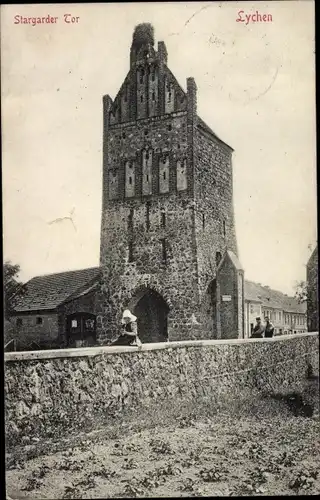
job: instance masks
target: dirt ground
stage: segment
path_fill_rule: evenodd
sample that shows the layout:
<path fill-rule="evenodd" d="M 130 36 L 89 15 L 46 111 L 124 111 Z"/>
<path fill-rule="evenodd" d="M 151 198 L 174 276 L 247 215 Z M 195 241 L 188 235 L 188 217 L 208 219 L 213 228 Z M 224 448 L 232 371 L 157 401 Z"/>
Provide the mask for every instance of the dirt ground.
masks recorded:
<path fill-rule="evenodd" d="M 32 458 L 10 460 L 6 477 L 7 492 L 11 499 L 75 499 L 135 497 L 246 496 L 320 494 L 320 474 L 318 474 L 320 459 L 319 420 L 319 406 L 312 414 L 295 409 L 282 399 L 261 399 L 240 409 L 224 410 L 210 416 L 202 415 L 178 417 L 174 422 L 147 428 L 132 427 L 124 422 L 116 437 L 105 436 L 102 432 L 88 434 L 70 442 L 69 448 Z"/>

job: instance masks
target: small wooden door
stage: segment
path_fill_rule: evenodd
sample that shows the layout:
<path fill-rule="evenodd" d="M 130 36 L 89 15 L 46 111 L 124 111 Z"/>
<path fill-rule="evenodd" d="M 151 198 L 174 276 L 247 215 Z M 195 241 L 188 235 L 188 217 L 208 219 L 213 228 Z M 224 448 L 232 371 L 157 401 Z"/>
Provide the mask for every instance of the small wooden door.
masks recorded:
<path fill-rule="evenodd" d="M 95 345 L 96 341 L 96 319 L 95 315 L 88 313 L 75 313 L 68 316 L 67 319 L 67 339 L 68 347 L 89 347 Z"/>

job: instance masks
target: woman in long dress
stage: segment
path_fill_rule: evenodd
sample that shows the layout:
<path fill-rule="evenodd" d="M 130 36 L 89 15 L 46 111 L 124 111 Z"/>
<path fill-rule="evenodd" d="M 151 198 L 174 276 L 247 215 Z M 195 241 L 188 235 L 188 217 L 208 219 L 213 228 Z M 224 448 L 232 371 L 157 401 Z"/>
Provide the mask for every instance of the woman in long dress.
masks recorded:
<path fill-rule="evenodd" d="M 132 314 L 130 310 L 124 310 L 121 321 L 121 333 L 119 337 L 111 344 L 112 346 L 117 345 L 121 345 L 136 346 L 140 347 L 142 344 L 138 336 L 137 317 Z"/>

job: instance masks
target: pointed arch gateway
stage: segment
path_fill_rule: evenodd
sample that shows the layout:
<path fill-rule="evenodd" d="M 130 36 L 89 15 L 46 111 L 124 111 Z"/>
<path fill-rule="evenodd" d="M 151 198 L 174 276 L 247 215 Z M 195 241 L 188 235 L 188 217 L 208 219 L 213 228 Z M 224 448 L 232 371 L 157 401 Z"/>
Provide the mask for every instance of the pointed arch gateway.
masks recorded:
<path fill-rule="evenodd" d="M 159 292 L 152 288 L 146 287 L 140 287 L 135 293 L 129 305 L 129 308 L 137 318 L 138 328 L 138 333 L 140 338 L 143 343 L 147 343 L 166 342 L 168 339 L 168 326 L 167 321 L 170 308 L 167 302 Z"/>

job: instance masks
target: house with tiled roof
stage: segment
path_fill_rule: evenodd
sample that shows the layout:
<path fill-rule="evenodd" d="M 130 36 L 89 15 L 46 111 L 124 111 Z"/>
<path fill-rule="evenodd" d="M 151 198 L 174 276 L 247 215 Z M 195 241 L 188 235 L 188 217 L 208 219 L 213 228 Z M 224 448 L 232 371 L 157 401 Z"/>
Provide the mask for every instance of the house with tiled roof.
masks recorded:
<path fill-rule="evenodd" d="M 35 277 L 26 283 L 26 291 L 16 304 L 14 313 L 10 320 L 15 330 L 15 338 L 20 349 L 29 349 L 90 346 L 96 344 L 96 297 L 100 276 L 100 267 L 91 268 L 64 272 Z M 296 299 L 261 284 L 246 280 L 244 284 L 245 312 L 245 337 L 249 337 L 256 318 L 269 316 L 275 327 L 276 334 L 296 333 L 306 331 L 306 305 L 298 303 Z M 233 264 L 239 265 L 238 261 Z"/>
<path fill-rule="evenodd" d="M 250 337 L 253 326 L 257 317 L 261 317 L 262 321 L 268 315 L 275 328 L 275 333 L 281 335 L 281 334 L 298 333 L 307 331 L 306 308 L 306 303 L 300 304 L 295 297 L 291 297 L 279 291 L 273 290 L 268 286 L 246 280 L 245 283 L 245 337 Z"/>
<path fill-rule="evenodd" d="M 99 266 L 85 269 L 57 273 L 34 277 L 24 285 L 26 290 L 15 305 L 14 312 L 10 319 L 11 324 L 15 327 L 15 333 L 19 348 L 23 349 L 48 348 L 82 345 L 85 337 L 86 345 L 95 343 L 95 292 L 99 282 L 100 270 Z"/>

